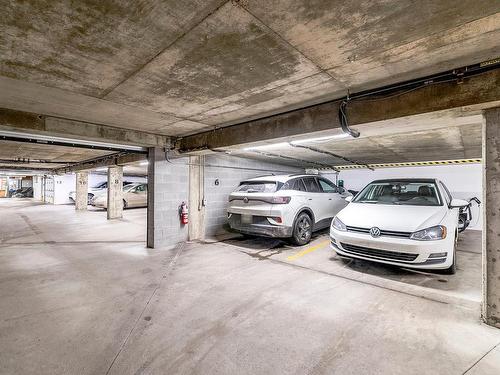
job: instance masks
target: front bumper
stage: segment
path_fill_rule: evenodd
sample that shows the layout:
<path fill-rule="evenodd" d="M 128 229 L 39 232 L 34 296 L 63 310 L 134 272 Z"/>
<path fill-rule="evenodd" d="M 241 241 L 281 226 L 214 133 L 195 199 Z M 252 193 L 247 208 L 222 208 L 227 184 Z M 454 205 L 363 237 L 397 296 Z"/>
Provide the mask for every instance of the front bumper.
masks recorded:
<path fill-rule="evenodd" d="M 260 223 L 255 223 L 247 224 L 241 223 L 240 216 L 234 214 L 229 217 L 228 222 L 232 230 L 245 234 L 255 235 L 267 237 L 280 238 L 292 237 L 293 228 L 291 227 L 276 225 Z"/>
<path fill-rule="evenodd" d="M 447 238 L 443 240 L 429 241 L 422 241 L 412 240 L 408 238 L 397 238 L 386 236 L 374 238 L 367 234 L 339 231 L 332 228 L 330 232 L 331 247 L 340 255 L 343 256 L 410 268 L 421 269 L 445 269 L 451 266 L 453 262 L 454 251 L 454 238 Z M 441 255 L 438 253 L 446 253 L 446 255 Z"/>
<path fill-rule="evenodd" d="M 102 201 L 90 201 L 90 205 L 94 206 L 92 207 L 103 208 L 107 208 L 107 206 L 106 202 Z"/>

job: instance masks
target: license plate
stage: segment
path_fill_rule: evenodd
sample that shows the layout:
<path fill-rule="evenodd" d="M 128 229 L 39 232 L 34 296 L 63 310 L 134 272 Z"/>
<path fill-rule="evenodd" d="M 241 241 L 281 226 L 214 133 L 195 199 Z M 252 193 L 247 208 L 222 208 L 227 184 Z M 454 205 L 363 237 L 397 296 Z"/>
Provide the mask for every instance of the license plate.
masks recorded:
<path fill-rule="evenodd" d="M 241 215 L 241 222 L 244 224 L 251 224 L 252 222 L 252 215 Z"/>

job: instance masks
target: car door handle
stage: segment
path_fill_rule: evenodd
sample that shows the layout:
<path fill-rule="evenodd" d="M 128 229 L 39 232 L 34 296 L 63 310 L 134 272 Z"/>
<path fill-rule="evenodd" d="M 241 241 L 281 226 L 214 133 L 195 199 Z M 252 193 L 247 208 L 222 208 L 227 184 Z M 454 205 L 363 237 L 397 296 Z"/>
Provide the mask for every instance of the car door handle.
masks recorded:
<path fill-rule="evenodd" d="M 332 199 L 333 198 L 329 198 L 330 202 Z"/>
<path fill-rule="evenodd" d="M 307 199 L 310 201 L 313 199 L 311 198 Z"/>

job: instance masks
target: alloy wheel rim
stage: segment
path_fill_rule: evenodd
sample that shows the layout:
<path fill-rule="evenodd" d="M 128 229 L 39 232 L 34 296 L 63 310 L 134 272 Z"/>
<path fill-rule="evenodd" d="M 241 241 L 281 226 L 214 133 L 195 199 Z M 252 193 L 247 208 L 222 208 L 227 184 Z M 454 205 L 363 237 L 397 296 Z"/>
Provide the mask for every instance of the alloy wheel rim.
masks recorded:
<path fill-rule="evenodd" d="M 308 238 L 309 234 L 310 224 L 307 218 L 306 217 L 302 217 L 298 224 L 298 230 L 299 238 L 303 239 L 301 240 L 305 240 Z"/>

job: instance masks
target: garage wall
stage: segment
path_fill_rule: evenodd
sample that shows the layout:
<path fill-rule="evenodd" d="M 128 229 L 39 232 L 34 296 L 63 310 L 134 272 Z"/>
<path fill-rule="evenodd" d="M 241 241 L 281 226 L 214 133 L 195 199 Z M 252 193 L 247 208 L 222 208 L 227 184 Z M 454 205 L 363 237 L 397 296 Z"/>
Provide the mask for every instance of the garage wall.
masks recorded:
<path fill-rule="evenodd" d="M 209 155 L 205 156 L 205 198 L 207 202 L 205 214 L 205 236 L 209 238 L 225 232 L 224 226 L 227 222 L 227 216 L 228 196 L 239 184 L 243 180 L 271 173 L 279 174 L 288 173 L 301 173 L 304 169 L 290 167 L 272 163 L 267 163 L 260 161 L 232 156 L 224 154 L 218 155 Z M 217 165 L 244 168 L 264 169 L 262 171 L 249 170 L 241 169 L 226 169 L 207 166 L 208 165 Z"/>
<path fill-rule="evenodd" d="M 59 204 L 69 204 L 74 203 L 69 198 L 69 193 L 75 190 L 76 180 L 76 174 L 65 174 L 67 175 L 54 176 L 54 204 L 58 205 Z"/>
<path fill-rule="evenodd" d="M 433 166 L 390 168 L 381 168 L 374 171 L 366 170 L 351 170 L 341 171 L 339 175 L 339 179 L 344 180 L 344 185 L 349 189 L 358 191 L 372 181 L 377 179 L 392 178 L 437 178 L 444 182 L 451 192 L 454 198 L 467 199 L 475 196 L 482 200 L 482 164 L 466 164 L 464 165 L 453 165 Z M 482 229 L 482 214 L 481 210 L 473 209 L 474 218 L 469 228 L 474 229 Z"/>

